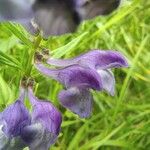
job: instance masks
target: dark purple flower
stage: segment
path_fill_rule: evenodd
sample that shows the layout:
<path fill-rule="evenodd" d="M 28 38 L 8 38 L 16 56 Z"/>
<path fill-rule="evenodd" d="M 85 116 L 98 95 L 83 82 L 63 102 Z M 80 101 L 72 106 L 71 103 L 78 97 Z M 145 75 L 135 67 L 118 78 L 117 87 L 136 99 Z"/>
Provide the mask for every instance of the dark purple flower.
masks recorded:
<path fill-rule="evenodd" d="M 1 125 L 0 134 L 0 149 L 6 149 L 21 150 L 26 146 L 21 137 L 21 133 L 23 129 L 25 126 L 30 124 L 30 117 L 28 111 L 24 105 L 23 102 L 25 94 L 25 92 L 23 88 L 21 91 L 21 94 L 18 100 L 14 103 L 7 107 L 0 115 L 0 127 Z"/>
<path fill-rule="evenodd" d="M 112 51 L 92 50 L 94 51 L 90 51 L 84 54 L 72 59 L 65 59 L 67 60 L 49 58 L 47 61 L 48 64 L 60 67 L 64 67 L 77 64 L 85 68 L 89 68 L 94 70 L 98 73 L 100 78 L 101 78 L 102 84 L 103 89 L 105 90 L 112 95 L 114 95 L 115 89 L 115 79 L 113 74 L 110 69 L 113 68 L 128 67 L 128 63 L 125 57 L 120 53 L 116 51 Z"/>
<path fill-rule="evenodd" d="M 73 65 L 62 69 L 54 70 L 47 68 L 44 65 L 40 64 L 36 64 L 36 68 L 41 72 L 57 80 L 63 84 L 65 86 L 66 90 L 61 91 L 59 95 L 60 103 L 64 106 L 68 108 L 73 112 L 77 114 L 82 118 L 84 118 L 90 116 L 91 112 L 92 102 L 92 97 L 90 91 L 90 89 L 98 90 L 102 90 L 102 85 L 101 80 L 98 73 L 95 70 L 87 68 L 82 67 L 78 65 Z"/>
<path fill-rule="evenodd" d="M 24 128 L 22 136 L 24 141 L 26 142 L 31 150 L 39 149 L 42 150 L 48 150 L 51 144 L 55 143 L 56 140 L 58 135 L 59 135 L 62 118 L 60 112 L 48 101 L 39 100 L 37 97 L 35 97 L 31 88 L 29 88 L 28 91 L 28 96 L 33 107 L 32 116 L 31 114 L 32 119 L 31 121 L 31 125 L 27 126 Z"/>

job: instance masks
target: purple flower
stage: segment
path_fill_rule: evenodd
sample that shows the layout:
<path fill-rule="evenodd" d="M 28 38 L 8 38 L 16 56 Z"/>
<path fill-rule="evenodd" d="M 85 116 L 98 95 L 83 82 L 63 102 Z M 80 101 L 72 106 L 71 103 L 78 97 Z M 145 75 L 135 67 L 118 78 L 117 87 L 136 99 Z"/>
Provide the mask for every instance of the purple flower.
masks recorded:
<path fill-rule="evenodd" d="M 72 59 L 65 59 L 67 60 L 49 58 L 47 61 L 48 64 L 60 67 L 64 67 L 77 64 L 85 68 L 89 68 L 94 70 L 98 73 L 100 78 L 101 78 L 102 84 L 103 89 L 105 90 L 112 95 L 116 94 L 115 93 L 115 79 L 113 74 L 110 69 L 113 68 L 128 67 L 128 63 L 125 57 L 120 53 L 116 51 L 111 51 L 93 50 L 77 57 Z"/>
<path fill-rule="evenodd" d="M 37 99 L 37 97 L 35 97 L 31 88 L 29 88 L 28 91 L 28 96 L 33 107 L 32 116 L 31 114 L 32 119 L 31 121 L 31 125 L 25 127 L 22 134 L 23 139 L 28 145 L 31 150 L 39 149 L 42 150 L 48 150 L 51 144 L 55 143 L 55 142 L 60 131 L 61 121 L 62 123 L 62 118 L 60 113 L 49 101 L 45 101 Z"/>
<path fill-rule="evenodd" d="M 66 90 L 61 91 L 59 95 L 60 103 L 65 107 L 69 109 L 73 112 L 77 114 L 82 118 L 84 118 L 90 116 L 91 112 L 92 104 L 92 96 L 90 92 L 90 89 L 97 90 L 102 90 L 102 85 L 101 80 L 98 73 L 95 70 L 87 68 L 82 67 L 78 65 L 73 65 L 62 69 L 54 70 L 46 68 L 44 65 L 40 64 L 36 64 L 36 68 L 43 73 L 57 80 L 63 84 L 65 86 Z"/>
<path fill-rule="evenodd" d="M 113 68 L 128 67 L 128 64 L 126 58 L 120 53 L 116 51 L 106 51 L 94 50 L 87 53 L 72 59 L 69 59 L 65 60 L 49 58 L 47 61 L 48 64 L 53 65 L 59 67 L 63 67 L 59 69 L 49 69 L 40 63 L 36 64 L 36 68 L 41 72 L 51 77 L 60 82 L 64 85 L 66 89 L 60 92 L 59 95 L 59 99 L 61 104 L 65 107 L 69 109 L 73 112 L 77 114 L 82 118 L 84 118 L 90 116 L 91 112 L 92 104 L 92 96 L 89 90 L 91 89 L 100 91 L 101 90 L 105 90 L 112 95 L 114 95 L 115 91 L 115 79 L 113 74 L 110 69 Z"/>
<path fill-rule="evenodd" d="M 34 96 L 31 88 L 29 88 L 28 92 L 28 96 L 33 106 L 33 111 L 31 117 L 28 111 L 24 105 L 23 103 L 25 96 L 26 89 L 21 89 L 21 94 L 18 100 L 13 104 L 12 104 L 5 109 L 0 115 L 0 150 L 21 150 L 26 147 L 28 146 L 31 150 L 39 149 L 40 150 L 48 150 L 51 144 L 55 143 L 56 140 L 60 130 L 61 121 L 62 121 L 61 115 L 58 111 L 50 102 L 46 101 L 41 101 L 39 100 Z"/>
<path fill-rule="evenodd" d="M 30 117 L 28 111 L 24 105 L 23 102 L 25 94 L 25 92 L 22 88 L 21 93 L 21 94 L 18 100 L 14 103 L 7 107 L 0 115 L 0 149 L 5 149 L 22 150 L 26 145 L 22 139 L 21 137 L 21 133 L 23 129 L 25 126 L 30 124 Z"/>

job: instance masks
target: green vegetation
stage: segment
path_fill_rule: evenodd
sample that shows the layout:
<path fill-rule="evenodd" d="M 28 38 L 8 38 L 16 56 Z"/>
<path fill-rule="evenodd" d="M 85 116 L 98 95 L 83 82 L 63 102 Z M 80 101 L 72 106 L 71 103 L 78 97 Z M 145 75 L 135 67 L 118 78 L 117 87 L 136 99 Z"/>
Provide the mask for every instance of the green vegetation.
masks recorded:
<path fill-rule="evenodd" d="M 83 22 L 76 33 L 58 37 L 51 37 L 47 40 L 42 39 L 39 37 L 34 37 L 30 35 L 19 25 L 9 23 L 1 24 L 0 27 L 0 110 L 2 110 L 16 99 L 18 95 L 19 83 L 22 75 L 31 76 L 36 80 L 36 95 L 41 98 L 51 100 L 59 109 L 63 115 L 62 131 L 56 144 L 52 148 L 52 150 L 150 150 L 150 1 L 142 0 L 124 0 L 122 7 L 121 7 L 111 15 L 99 17 L 89 21 Z M 124 69 L 115 69 L 114 71 L 116 79 L 116 92 L 115 97 L 112 97 L 103 92 L 93 92 L 94 100 L 93 115 L 87 119 L 81 119 L 69 111 L 61 107 L 58 102 L 57 95 L 62 86 L 55 81 L 43 76 L 31 66 L 34 51 L 42 49 L 43 48 L 48 48 L 53 56 L 57 58 L 69 58 L 80 54 L 92 49 L 111 49 L 121 51 L 128 59 L 131 67 Z M 26 101 L 26 105 L 30 108 L 28 101 Z"/>

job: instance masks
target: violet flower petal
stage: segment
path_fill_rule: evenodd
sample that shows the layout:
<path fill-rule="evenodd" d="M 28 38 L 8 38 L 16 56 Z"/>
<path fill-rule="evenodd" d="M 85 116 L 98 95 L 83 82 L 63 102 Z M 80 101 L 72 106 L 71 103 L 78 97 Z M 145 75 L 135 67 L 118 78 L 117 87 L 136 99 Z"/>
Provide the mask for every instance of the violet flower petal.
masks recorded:
<path fill-rule="evenodd" d="M 91 88 L 96 90 L 100 90 L 102 89 L 102 85 L 101 80 L 99 75 L 95 70 L 87 68 L 82 67 L 78 65 L 74 65 L 61 69 L 50 69 L 41 64 L 35 64 L 36 68 L 42 73 L 51 77 L 57 80 L 63 84 L 64 84 L 66 88 L 71 87 L 79 87 Z"/>
<path fill-rule="evenodd" d="M 48 64 L 57 66 L 61 67 L 65 67 L 71 65 L 77 64 L 81 66 L 88 67 L 94 69 L 106 69 L 113 68 L 128 67 L 128 63 L 126 59 L 120 52 L 107 50 L 108 51 L 100 50 L 93 50 L 86 53 L 72 59 L 65 59 L 67 60 L 57 59 L 49 58 L 47 61 Z"/>
<path fill-rule="evenodd" d="M 27 146 L 21 138 L 22 137 L 17 136 L 19 137 L 15 137 L 11 138 L 9 137 L 2 131 L 3 125 L 1 125 L 0 128 L 0 150 L 21 150 Z"/>
<path fill-rule="evenodd" d="M 60 112 L 49 102 L 40 100 L 35 97 L 31 88 L 29 88 L 28 92 L 28 96 L 33 106 L 32 119 L 32 123 L 31 125 L 24 128 L 23 134 L 22 136 L 25 142 L 26 141 L 28 143 L 30 148 L 34 150 L 35 149 L 40 147 L 43 149 L 41 150 L 45 150 L 49 148 L 51 144 L 55 143 L 55 142 L 60 131 L 61 121 L 62 123 L 62 118 Z"/>
<path fill-rule="evenodd" d="M 57 136 L 51 133 L 46 130 L 45 129 L 42 125 L 41 123 L 35 123 L 25 127 L 23 133 L 23 140 L 27 142 L 30 149 L 31 150 L 48 150 L 50 147 L 50 145 L 54 144 L 57 138 Z"/>
<path fill-rule="evenodd" d="M 25 90 L 23 89 L 21 89 L 21 93 L 20 96 L 17 101 L 6 108 L 0 115 L 0 149 L 3 150 L 7 149 L 8 150 L 21 150 L 27 146 L 24 142 L 21 137 L 21 133 L 23 129 L 26 125 L 29 125 L 31 121 L 28 111 L 24 105 L 23 102 L 25 95 Z"/>
<path fill-rule="evenodd" d="M 23 91 L 20 96 L 18 100 L 14 103 L 7 107 L 1 114 L 1 122 L 2 120 L 4 124 L 3 131 L 7 136 L 12 137 L 19 136 L 21 133 L 22 128 L 27 125 L 30 124 L 30 118 L 28 110 L 27 110 L 22 101 L 23 101 L 24 97 L 24 91 Z"/>
<path fill-rule="evenodd" d="M 113 96 L 114 96 L 115 92 L 115 79 L 113 73 L 112 74 L 111 70 L 104 70 L 98 69 L 97 71 L 99 74 L 102 80 L 102 85 L 104 90 L 105 90 L 110 94 Z"/>
<path fill-rule="evenodd" d="M 74 113 L 75 113 L 81 117 L 82 118 L 86 118 L 90 116 L 91 115 L 92 107 L 92 96 L 89 90 L 87 89 L 83 89 L 75 87 L 73 87 L 67 90 L 64 90 L 59 93 L 59 100 L 62 105 L 66 108 L 70 110 Z"/>

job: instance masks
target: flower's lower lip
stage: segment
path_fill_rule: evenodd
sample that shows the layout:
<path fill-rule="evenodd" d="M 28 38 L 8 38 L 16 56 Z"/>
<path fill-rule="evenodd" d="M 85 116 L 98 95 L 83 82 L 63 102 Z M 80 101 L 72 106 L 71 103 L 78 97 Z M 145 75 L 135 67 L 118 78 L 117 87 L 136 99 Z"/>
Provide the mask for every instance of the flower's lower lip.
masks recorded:
<path fill-rule="evenodd" d="M 83 89 L 78 87 L 74 87 L 66 90 L 62 90 L 59 94 L 59 100 L 62 105 L 63 106 L 68 109 L 82 118 L 86 118 L 90 116 L 91 115 L 92 105 L 92 96 L 89 90 L 87 89 Z"/>

